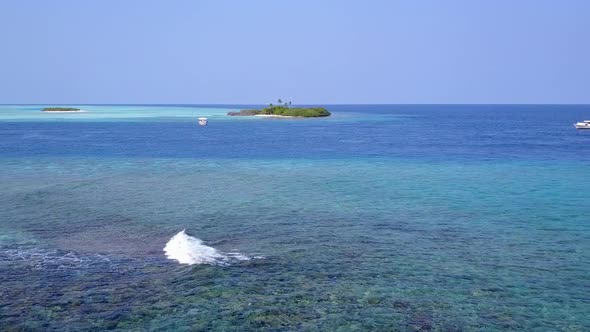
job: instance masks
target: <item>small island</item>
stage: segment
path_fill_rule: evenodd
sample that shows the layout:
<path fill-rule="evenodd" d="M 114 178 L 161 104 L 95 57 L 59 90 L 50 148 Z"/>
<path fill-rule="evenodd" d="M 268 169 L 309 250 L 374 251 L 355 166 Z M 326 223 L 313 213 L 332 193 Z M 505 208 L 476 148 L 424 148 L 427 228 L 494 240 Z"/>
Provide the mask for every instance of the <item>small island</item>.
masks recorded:
<path fill-rule="evenodd" d="M 42 109 L 42 112 L 82 112 L 82 110 L 77 108 L 65 107 L 48 107 Z"/>
<path fill-rule="evenodd" d="M 294 108 L 290 108 L 291 102 L 287 102 L 283 103 L 281 99 L 278 100 L 279 105 L 275 105 L 271 104 L 267 107 L 260 109 L 252 109 L 242 110 L 238 112 L 228 112 L 228 116 L 250 116 L 273 117 L 326 117 L 332 115 L 329 111 L 322 107 L 300 108 L 298 107 Z"/>

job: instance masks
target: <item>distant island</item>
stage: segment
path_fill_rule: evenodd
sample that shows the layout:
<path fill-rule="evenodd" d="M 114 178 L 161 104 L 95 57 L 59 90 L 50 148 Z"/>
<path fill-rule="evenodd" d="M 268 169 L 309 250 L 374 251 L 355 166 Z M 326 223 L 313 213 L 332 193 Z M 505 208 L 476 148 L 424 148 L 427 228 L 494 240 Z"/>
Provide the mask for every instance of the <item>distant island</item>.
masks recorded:
<path fill-rule="evenodd" d="M 228 112 L 228 116 L 253 116 L 276 117 L 326 117 L 332 115 L 329 111 L 322 107 L 300 108 L 290 108 L 291 102 L 287 102 L 283 103 L 281 99 L 278 99 L 279 105 L 270 104 L 268 107 L 260 109 L 252 109 L 242 110 L 238 112 Z"/>
<path fill-rule="evenodd" d="M 43 107 L 42 112 L 82 112 L 82 110 L 77 108 L 65 107 L 47 107 L 49 108 L 44 108 Z"/>

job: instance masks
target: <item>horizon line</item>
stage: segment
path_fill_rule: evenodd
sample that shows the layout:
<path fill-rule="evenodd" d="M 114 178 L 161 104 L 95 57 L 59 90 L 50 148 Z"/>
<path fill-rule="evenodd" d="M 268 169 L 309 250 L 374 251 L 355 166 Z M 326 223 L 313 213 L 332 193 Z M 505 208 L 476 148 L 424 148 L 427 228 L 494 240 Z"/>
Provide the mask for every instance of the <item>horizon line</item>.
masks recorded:
<path fill-rule="evenodd" d="M 507 106 L 590 106 L 590 102 L 586 103 L 311 103 L 291 104 L 297 106 L 323 105 L 330 106 L 383 106 L 387 105 L 412 106 L 446 105 L 459 106 L 484 106 L 488 105 Z M 246 105 L 267 105 L 271 103 L 0 103 L 0 106 L 36 106 L 59 105 L 65 105 L 104 106 L 220 106 L 233 105 L 237 106 Z"/>

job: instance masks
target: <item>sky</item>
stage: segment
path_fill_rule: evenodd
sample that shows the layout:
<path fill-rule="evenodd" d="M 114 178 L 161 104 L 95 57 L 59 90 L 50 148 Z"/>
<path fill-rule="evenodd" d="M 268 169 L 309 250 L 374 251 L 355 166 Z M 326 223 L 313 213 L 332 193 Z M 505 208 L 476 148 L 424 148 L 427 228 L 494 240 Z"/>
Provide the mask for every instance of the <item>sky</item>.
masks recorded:
<path fill-rule="evenodd" d="M 590 104 L 590 0 L 406 0 L 367 0 L 363 1 L 331 0 L 210 0 L 0 0 L 0 104 L 115 104 L 120 103 L 135 104 L 265 104 L 281 98 L 299 104 L 512 103 Z"/>

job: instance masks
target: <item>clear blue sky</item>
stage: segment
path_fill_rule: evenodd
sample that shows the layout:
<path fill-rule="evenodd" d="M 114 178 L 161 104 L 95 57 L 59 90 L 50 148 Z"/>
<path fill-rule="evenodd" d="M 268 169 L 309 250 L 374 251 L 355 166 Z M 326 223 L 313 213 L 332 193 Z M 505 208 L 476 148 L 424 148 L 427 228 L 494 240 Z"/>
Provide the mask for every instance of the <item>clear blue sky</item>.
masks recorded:
<path fill-rule="evenodd" d="M 145 0 L 1 0 L 0 8 L 0 103 L 266 103 L 281 98 L 298 103 L 590 103 L 590 0 L 406 0 L 329 1 L 309 0 L 284 1 L 270 0 L 227 1 L 169 0 L 151 1 Z"/>

